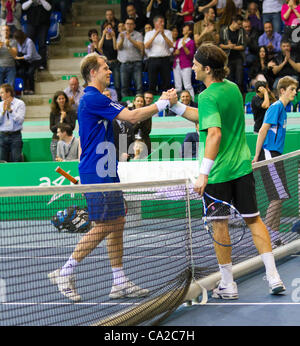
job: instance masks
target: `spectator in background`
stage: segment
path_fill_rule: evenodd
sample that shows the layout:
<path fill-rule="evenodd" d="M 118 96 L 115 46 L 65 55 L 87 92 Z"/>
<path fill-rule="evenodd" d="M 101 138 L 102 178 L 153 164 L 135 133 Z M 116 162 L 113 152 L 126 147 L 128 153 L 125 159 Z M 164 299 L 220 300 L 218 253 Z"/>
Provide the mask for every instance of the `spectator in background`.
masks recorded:
<path fill-rule="evenodd" d="M 284 5 L 285 0 L 263 0 L 262 11 L 263 21 L 264 25 L 267 22 L 271 22 L 274 32 L 279 33 L 281 33 L 282 22 L 281 19 L 281 10 L 283 3 Z"/>
<path fill-rule="evenodd" d="M 182 90 L 182 84 L 184 87 L 184 89 L 188 90 L 194 100 L 194 90 L 192 84 L 192 72 L 193 60 L 196 48 L 195 47 L 195 41 L 191 38 L 192 34 L 192 30 L 190 24 L 184 24 L 182 31 L 183 37 L 178 40 L 177 41 L 174 48 L 174 56 L 173 71 L 175 88 L 178 93 Z"/>
<path fill-rule="evenodd" d="M 283 38 L 286 40 L 291 40 L 292 46 L 298 49 L 299 44 L 298 40 L 293 40 L 292 37 L 293 31 L 295 30 L 296 37 L 298 38 L 300 19 L 300 7 L 299 0 L 287 0 L 285 5 L 284 3 L 281 10 L 281 16 L 282 20 L 284 23 L 284 29 Z"/>
<path fill-rule="evenodd" d="M 118 119 L 114 119 L 113 122 L 114 142 L 116 150 L 116 157 L 118 161 L 123 162 L 129 161 L 130 157 L 128 153 L 129 145 L 134 142 L 133 125 L 127 121 L 123 121 Z"/>
<path fill-rule="evenodd" d="M 248 19 L 251 23 L 251 27 L 254 28 L 261 34 L 263 33 L 263 25 L 261 15 L 258 6 L 259 5 L 255 2 L 250 2 L 248 5 L 245 17 L 245 19 Z"/>
<path fill-rule="evenodd" d="M 41 70 L 47 69 L 47 47 L 46 42 L 49 28 L 50 24 L 50 19 L 52 6 L 51 5 L 51 0 L 21 0 L 22 8 L 23 12 L 27 17 L 27 30 L 26 34 L 33 42 L 37 42 L 38 46 L 38 52 L 41 57 L 41 62 L 39 68 Z"/>
<path fill-rule="evenodd" d="M 277 88 L 278 81 L 285 76 L 289 76 L 293 78 L 299 82 L 300 64 L 300 60 L 297 53 L 291 49 L 291 43 L 286 40 L 281 40 L 281 50 L 275 59 L 275 66 L 272 67 L 272 71 L 276 78 L 273 86 L 273 90 Z"/>
<path fill-rule="evenodd" d="M 79 83 L 78 77 L 74 76 L 72 77 L 71 77 L 69 81 L 69 85 L 64 91 L 64 93 L 68 96 L 69 102 L 71 106 L 77 115 L 77 112 L 79 104 L 80 99 L 83 95 L 84 93 L 84 89 Z"/>
<path fill-rule="evenodd" d="M 189 91 L 187 90 L 183 90 L 180 94 L 180 102 L 188 106 L 196 108 L 198 107 L 197 103 L 192 100 L 192 97 Z M 167 116 L 177 116 L 177 114 L 172 111 L 168 107 L 165 111 L 164 115 Z"/>
<path fill-rule="evenodd" d="M 274 95 L 270 90 L 268 86 L 267 82 L 262 81 L 258 81 L 255 85 L 255 89 L 256 95 L 252 98 L 251 105 L 252 110 L 254 119 L 254 133 L 258 133 L 262 125 L 264 118 L 266 112 L 270 105 L 276 101 L 276 99 Z"/>
<path fill-rule="evenodd" d="M 66 22 L 67 16 L 70 12 L 72 7 L 72 0 L 52 0 L 53 5 L 53 9 L 57 11 L 61 12 L 61 19 L 63 26 Z"/>
<path fill-rule="evenodd" d="M 246 62 L 246 66 L 251 66 L 257 58 L 258 53 L 259 49 L 258 43 L 259 33 L 257 29 L 253 27 L 252 26 L 250 21 L 249 18 L 243 20 L 243 28 L 245 32 L 245 40 L 246 45 L 245 52 Z"/>
<path fill-rule="evenodd" d="M 187 133 L 184 139 L 181 149 L 182 154 L 182 158 L 198 158 L 199 142 L 199 123 L 195 123 L 195 127 L 196 131 Z"/>
<path fill-rule="evenodd" d="M 231 24 L 232 20 L 232 18 L 236 17 L 238 13 L 235 3 L 234 4 L 233 0 L 226 0 L 225 6 L 222 10 L 221 14 L 218 13 L 218 17 L 220 14 L 220 17 L 218 23 L 218 30 L 222 30 L 220 29 L 224 26 L 228 26 Z"/>
<path fill-rule="evenodd" d="M 280 34 L 278 32 L 274 32 L 272 23 L 270 22 L 265 22 L 264 27 L 264 33 L 259 37 L 258 42 L 259 46 L 266 46 L 268 50 L 268 52 L 270 59 L 274 57 L 280 50 L 280 43 L 282 38 Z"/>
<path fill-rule="evenodd" d="M 217 8 L 217 12 L 218 16 L 222 16 L 227 10 L 227 8 L 229 1 L 227 0 L 218 0 Z M 243 0 L 232 0 L 232 1 L 234 4 L 236 9 L 236 13 L 231 13 L 234 15 L 241 14 L 241 10 L 243 5 Z M 229 6 L 232 6 L 230 3 Z"/>
<path fill-rule="evenodd" d="M 216 15 L 216 6 L 218 2 L 218 0 L 197 0 L 196 4 L 194 1 L 195 12 L 194 10 L 194 21 L 195 23 L 204 19 L 204 11 L 209 8 L 213 8 Z"/>
<path fill-rule="evenodd" d="M 56 161 L 68 161 L 79 160 L 79 139 L 75 138 L 73 135 L 73 131 L 70 125 L 62 123 L 57 125 L 57 135 L 59 139 L 58 143 L 57 144 L 57 152 Z"/>
<path fill-rule="evenodd" d="M 239 15 L 232 18 L 232 21 L 230 25 L 222 28 L 220 34 L 220 47 L 227 53 L 228 57 L 228 66 L 230 70 L 229 74 L 228 79 L 236 83 L 239 87 L 241 92 L 243 93 L 243 76 L 244 52 L 246 43 L 244 30 L 242 28 L 242 22 L 243 18 Z"/>
<path fill-rule="evenodd" d="M 103 95 L 107 96 L 108 97 L 113 101 L 116 102 L 118 102 L 118 97 L 116 92 L 115 89 L 111 88 L 107 88 L 103 91 Z M 121 103 L 120 101 L 119 103 L 123 105 L 122 101 Z M 128 104 L 124 105 L 125 106 Z"/>
<path fill-rule="evenodd" d="M 111 26 L 115 33 L 117 38 L 118 33 L 118 29 L 119 21 L 115 16 L 114 11 L 111 9 L 107 9 L 105 13 L 105 20 L 101 26 L 101 36 L 103 33 L 103 31 L 106 26 L 107 23 L 111 24 Z"/>
<path fill-rule="evenodd" d="M 117 38 L 118 36 L 121 32 L 122 32 L 126 30 L 125 28 L 125 24 L 123 22 L 119 22 L 118 27 L 118 33 Z"/>
<path fill-rule="evenodd" d="M 51 153 L 53 162 L 56 160 L 57 152 L 57 147 L 58 139 L 57 131 L 58 125 L 62 123 L 70 125 L 71 129 L 74 131 L 76 123 L 76 114 L 69 103 L 68 96 L 62 91 L 57 91 L 54 96 L 51 104 L 50 119 L 50 129 L 53 134 L 50 146 Z"/>
<path fill-rule="evenodd" d="M 144 28 L 144 24 L 145 26 L 146 19 L 143 13 L 144 12 L 137 13 L 135 6 L 132 4 L 128 4 L 126 8 L 127 14 L 126 20 L 128 18 L 135 20 L 135 30 L 141 32 Z M 125 22 L 126 24 L 126 21 Z"/>
<path fill-rule="evenodd" d="M 176 15 L 183 17 L 183 22 L 179 31 L 182 29 L 182 26 L 187 23 L 193 23 L 193 17 L 194 7 L 193 0 L 183 0 L 183 1 L 181 5 L 181 11 L 176 13 L 178 14 Z"/>
<path fill-rule="evenodd" d="M 169 0 L 149 0 L 146 10 L 146 17 L 149 23 L 153 26 L 153 20 L 155 16 L 159 15 L 163 15 L 166 23 L 167 21 L 166 14 L 170 7 L 169 4 Z"/>
<path fill-rule="evenodd" d="M 143 55 L 144 49 L 143 38 L 142 34 L 135 30 L 135 21 L 131 18 L 126 18 L 125 25 L 126 31 L 121 33 L 118 38 L 117 45 L 118 55 L 118 59 L 121 63 L 120 71 L 121 79 L 121 91 L 122 97 L 130 96 L 132 94 L 130 92 L 131 82 L 133 79 L 137 94 L 143 92 L 142 74 L 143 68 Z"/>
<path fill-rule="evenodd" d="M 127 17 L 128 17 L 127 8 L 128 5 L 131 4 L 134 6 L 138 15 L 142 14 L 145 12 L 144 9 L 144 4 L 142 4 L 146 1 L 136 0 L 122 0 L 120 6 L 121 4 L 121 18 L 124 23 Z"/>
<path fill-rule="evenodd" d="M 14 91 L 13 87 L 9 84 L 2 84 L 0 87 L 0 96 L 2 101 L 0 103 L 0 160 L 8 162 L 18 162 L 22 161 L 22 150 L 23 144 L 21 131 L 22 131 L 26 110 L 26 106 L 24 102 L 14 97 Z"/>
<path fill-rule="evenodd" d="M 88 54 L 89 54 L 95 51 L 99 53 L 100 54 L 99 50 L 98 52 L 99 39 L 99 35 L 97 29 L 90 29 L 88 33 L 88 38 L 90 42 L 90 43 L 87 48 L 87 50 Z"/>
<path fill-rule="evenodd" d="M 99 42 L 98 49 L 107 59 L 107 63 L 112 73 L 114 83 L 114 87 L 116 91 L 118 96 L 118 100 L 121 100 L 122 95 L 121 94 L 120 66 L 120 63 L 117 58 L 118 56 L 117 44 L 116 35 L 111 23 L 105 23 L 103 29 L 101 38 Z"/>
<path fill-rule="evenodd" d="M 145 91 L 147 92 L 143 92 L 145 93 L 143 94 L 145 102 L 145 106 L 148 106 L 152 104 L 154 100 L 154 96 L 152 92 L 149 91 Z M 153 115 L 153 117 L 155 117 L 159 116 L 158 112 L 157 114 Z"/>
<path fill-rule="evenodd" d="M 171 50 L 173 47 L 172 35 L 170 31 L 164 29 L 165 22 L 163 16 L 158 16 L 154 18 L 154 29 L 150 31 L 145 34 L 144 42 L 145 48 L 147 51 L 148 58 L 147 65 L 149 80 L 149 89 L 153 94 L 156 93 L 156 88 L 158 84 L 158 74 L 161 78 L 161 89 L 165 91 L 169 90 L 171 85 L 170 60 Z"/>
<path fill-rule="evenodd" d="M 10 32 L 13 36 L 14 31 L 16 30 L 20 30 L 21 26 L 20 22 L 22 13 L 22 8 L 19 0 L 15 1 L 9 0 L 1 0 L 1 18 L 4 22 L 4 23 L 10 27 Z"/>
<path fill-rule="evenodd" d="M 17 55 L 17 43 L 14 39 L 10 39 L 10 27 L 6 25 L 1 27 L 0 51 L 0 85 L 4 83 L 5 79 L 8 84 L 14 87 L 14 83 L 16 75 L 16 69 L 15 58 Z"/>
<path fill-rule="evenodd" d="M 194 39 L 196 47 L 198 48 L 202 42 L 203 38 L 208 34 L 211 34 L 214 38 L 214 42 L 219 43 L 219 33 L 217 29 L 215 18 L 215 12 L 213 8 L 212 7 L 210 8 L 206 8 L 203 10 L 204 18 L 205 19 L 201 20 L 194 24 Z"/>
<path fill-rule="evenodd" d="M 14 37 L 17 42 L 18 55 L 15 57 L 17 66 L 17 75 L 23 79 L 24 83 L 24 94 L 31 95 L 35 94 L 35 86 L 34 75 L 36 70 L 40 66 L 41 62 L 41 56 L 37 52 L 34 42 L 21 30 L 15 30 Z"/>

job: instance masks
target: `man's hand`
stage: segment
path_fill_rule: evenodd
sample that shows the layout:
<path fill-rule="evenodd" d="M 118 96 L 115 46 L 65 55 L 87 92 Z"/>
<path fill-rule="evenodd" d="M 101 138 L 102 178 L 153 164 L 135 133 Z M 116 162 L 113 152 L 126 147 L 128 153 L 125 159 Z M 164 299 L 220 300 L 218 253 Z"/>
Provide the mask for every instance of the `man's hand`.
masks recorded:
<path fill-rule="evenodd" d="M 202 197 L 203 195 L 208 182 L 208 176 L 204 174 L 200 174 L 197 179 L 194 185 L 194 191 L 197 193 Z"/>
<path fill-rule="evenodd" d="M 176 89 L 172 88 L 174 89 L 170 89 L 166 92 L 168 93 L 168 98 L 172 107 L 173 104 L 176 104 L 178 102 L 178 98 L 177 94 Z"/>
<path fill-rule="evenodd" d="M 258 163 L 258 157 L 259 156 L 255 155 L 252 161 L 252 164 L 256 163 L 257 161 Z"/>

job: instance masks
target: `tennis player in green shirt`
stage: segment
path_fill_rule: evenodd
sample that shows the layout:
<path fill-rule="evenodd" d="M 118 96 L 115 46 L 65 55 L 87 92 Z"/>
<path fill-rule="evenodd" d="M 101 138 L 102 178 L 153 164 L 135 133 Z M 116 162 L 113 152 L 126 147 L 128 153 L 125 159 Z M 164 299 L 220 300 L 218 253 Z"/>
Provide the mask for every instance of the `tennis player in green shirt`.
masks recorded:
<path fill-rule="evenodd" d="M 251 231 L 254 243 L 264 263 L 271 294 L 277 294 L 286 290 L 276 268 L 269 233 L 259 214 L 256 201 L 255 182 L 252 170 L 250 151 L 246 142 L 243 99 L 237 85 L 225 79 L 229 71 L 227 65 L 227 56 L 222 49 L 212 44 L 204 44 L 199 47 L 194 57 L 193 69 L 197 80 L 203 81 L 207 88 L 198 97 L 198 110 L 184 105 L 178 101 L 170 109 L 176 113 L 193 122 L 199 122 L 200 142 L 204 141 L 204 151 L 200 152 L 200 173 L 193 189 L 202 196 L 205 191 L 213 197 L 226 201 L 234 205 L 244 218 Z M 213 291 L 213 298 L 232 299 L 238 299 L 238 294 L 237 286 L 233 279 L 231 253 L 231 247 L 225 247 L 215 243 L 215 250 L 221 274 L 221 281 Z M 214 237 L 218 242 L 223 244 L 230 241 L 227 221 L 219 220 L 213 223 Z M 172 89 L 169 93 L 171 99 L 176 97 L 176 91 Z"/>

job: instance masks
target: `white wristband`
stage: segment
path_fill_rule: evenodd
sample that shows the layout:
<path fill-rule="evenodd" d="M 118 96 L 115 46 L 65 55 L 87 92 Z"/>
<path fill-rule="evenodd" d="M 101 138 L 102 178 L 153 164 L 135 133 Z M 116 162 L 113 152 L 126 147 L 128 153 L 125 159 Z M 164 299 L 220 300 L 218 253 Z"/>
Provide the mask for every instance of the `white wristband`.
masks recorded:
<path fill-rule="evenodd" d="M 214 160 L 209 159 L 205 158 L 203 158 L 203 159 L 200 166 L 200 171 L 199 169 L 200 174 L 210 175 L 209 174 L 210 172 L 214 163 Z"/>
<path fill-rule="evenodd" d="M 164 110 L 165 110 L 165 108 L 170 106 L 170 101 L 168 100 L 159 100 L 155 102 L 156 105 L 158 109 L 158 112 L 160 112 Z"/>
<path fill-rule="evenodd" d="M 182 116 L 185 113 L 187 106 L 182 103 L 178 102 L 176 104 L 172 105 L 171 110 L 178 115 Z"/>

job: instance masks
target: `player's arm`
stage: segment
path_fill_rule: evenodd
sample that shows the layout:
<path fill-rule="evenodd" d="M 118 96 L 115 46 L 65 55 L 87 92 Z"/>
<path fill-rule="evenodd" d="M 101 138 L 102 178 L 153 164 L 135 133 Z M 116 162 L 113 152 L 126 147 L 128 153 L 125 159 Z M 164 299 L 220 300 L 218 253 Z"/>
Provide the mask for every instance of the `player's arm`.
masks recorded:
<path fill-rule="evenodd" d="M 263 123 L 263 124 L 259 131 L 256 144 L 256 150 L 255 155 L 252 162 L 253 163 L 257 162 L 264 142 L 268 132 L 271 126 L 271 124 L 267 123 Z"/>

